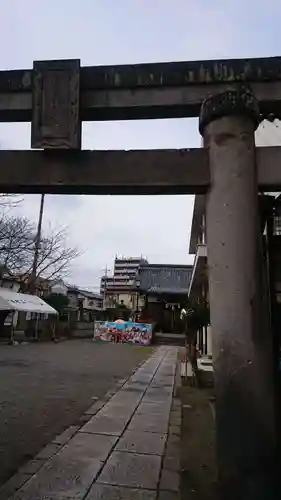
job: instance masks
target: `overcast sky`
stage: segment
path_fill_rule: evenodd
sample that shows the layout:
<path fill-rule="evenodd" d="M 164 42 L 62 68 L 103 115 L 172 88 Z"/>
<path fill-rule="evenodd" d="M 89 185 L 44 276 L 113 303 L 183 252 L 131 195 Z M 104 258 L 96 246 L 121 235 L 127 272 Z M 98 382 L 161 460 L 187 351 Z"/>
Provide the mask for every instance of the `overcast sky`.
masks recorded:
<path fill-rule="evenodd" d="M 0 42 L 0 69 L 32 68 L 33 60 L 68 58 L 81 58 L 81 65 L 99 65 L 241 57 L 252 57 L 281 55 L 280 29 L 281 13 L 281 3 L 274 0 L 263 1 L 227 0 L 79 0 L 1 0 L 0 5 L 1 19 Z M 72 269 L 69 281 L 88 288 L 98 287 L 100 273 L 106 264 L 111 268 L 115 254 L 131 256 L 145 255 L 152 263 L 190 263 L 192 260 L 188 253 L 193 197 L 124 197 L 48 196 L 46 200 L 44 219 L 45 230 L 51 225 L 58 227 L 67 225 L 69 229 L 69 243 L 79 247 L 83 253 Z M 182 119 L 174 120 L 125 122 L 89 123 L 83 125 L 83 149 L 183 148 L 200 146 L 200 138 L 197 128 L 197 120 Z M 30 126 L 26 124 L 0 124 L 0 146 L 4 149 L 26 149 L 30 147 Z M 37 196 L 26 196 L 23 205 L 16 210 L 36 220 L 40 201 Z"/>

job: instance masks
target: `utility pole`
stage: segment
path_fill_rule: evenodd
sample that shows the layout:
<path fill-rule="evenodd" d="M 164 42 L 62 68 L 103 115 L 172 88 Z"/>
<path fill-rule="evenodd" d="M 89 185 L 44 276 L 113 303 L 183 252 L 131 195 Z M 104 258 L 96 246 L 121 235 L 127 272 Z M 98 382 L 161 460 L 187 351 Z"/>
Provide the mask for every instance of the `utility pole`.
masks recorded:
<path fill-rule="evenodd" d="M 106 292 L 107 282 L 108 272 L 111 270 L 107 268 L 107 264 L 104 270 L 103 269 L 104 273 L 103 276 L 104 280 L 103 297 L 103 309 L 105 309 L 106 296 Z"/>
<path fill-rule="evenodd" d="M 43 193 L 41 196 L 39 215 L 36 235 L 35 240 L 35 246 L 34 253 L 32 270 L 30 278 L 29 287 L 30 291 L 32 294 L 36 294 L 36 280 L 38 261 L 40 245 L 41 240 L 42 224 L 43 215 L 44 207 L 44 202 L 45 196 Z"/>

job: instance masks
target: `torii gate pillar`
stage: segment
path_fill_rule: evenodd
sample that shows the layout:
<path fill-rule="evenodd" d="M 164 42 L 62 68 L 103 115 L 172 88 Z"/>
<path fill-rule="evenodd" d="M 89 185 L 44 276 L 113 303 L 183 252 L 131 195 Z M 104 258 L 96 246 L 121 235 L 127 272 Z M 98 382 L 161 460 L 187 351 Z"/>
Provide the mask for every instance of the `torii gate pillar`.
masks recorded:
<path fill-rule="evenodd" d="M 207 196 L 206 218 L 209 274 L 211 319 L 213 338 L 214 372 L 216 396 L 216 417 L 219 478 L 222 499 L 234 500 L 275 499 L 276 433 L 276 422 L 272 357 L 272 345 L 269 327 L 269 312 L 262 291 L 263 272 L 261 242 L 258 207 L 258 190 L 256 174 L 254 132 L 259 122 L 259 110 L 257 101 L 252 94 L 244 91 L 229 91 L 211 97 L 203 103 L 199 121 L 200 131 L 204 138 L 204 145 L 208 150 L 211 178 L 211 187 Z"/>

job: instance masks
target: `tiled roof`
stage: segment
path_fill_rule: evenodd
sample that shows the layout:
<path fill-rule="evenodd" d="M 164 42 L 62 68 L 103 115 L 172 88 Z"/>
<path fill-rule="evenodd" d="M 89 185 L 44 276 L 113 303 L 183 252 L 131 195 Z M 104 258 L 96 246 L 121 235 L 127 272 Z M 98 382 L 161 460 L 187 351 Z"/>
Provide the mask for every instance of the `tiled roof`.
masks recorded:
<path fill-rule="evenodd" d="M 156 293 L 163 294 L 167 293 L 172 294 L 188 294 L 189 285 L 192 273 L 192 266 L 176 265 L 145 265 L 140 267 L 138 275 L 138 279 L 140 283 L 140 290 L 147 293 Z"/>
<path fill-rule="evenodd" d="M 68 288 L 68 292 L 71 293 L 78 294 L 91 299 L 91 298 L 96 299 L 102 299 L 102 295 L 101 295 L 97 293 L 86 290 L 80 289 L 78 287 L 74 286 L 69 286 Z"/>

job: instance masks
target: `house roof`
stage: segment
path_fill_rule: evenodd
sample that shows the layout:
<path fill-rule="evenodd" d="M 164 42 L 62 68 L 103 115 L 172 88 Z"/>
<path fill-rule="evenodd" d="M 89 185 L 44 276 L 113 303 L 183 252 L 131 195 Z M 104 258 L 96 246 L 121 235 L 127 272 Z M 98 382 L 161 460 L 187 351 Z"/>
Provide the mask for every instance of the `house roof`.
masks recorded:
<path fill-rule="evenodd" d="M 188 295 L 189 285 L 192 273 L 192 265 L 162 265 L 155 264 L 151 265 L 144 265 L 139 268 L 138 279 L 140 283 L 140 290 L 147 293 L 165 294 L 171 294 Z"/>
<path fill-rule="evenodd" d="M 74 286 L 70 286 L 69 285 L 68 290 L 70 293 L 74 293 L 78 295 L 82 295 L 85 297 L 95 299 L 102 299 L 102 297 L 100 294 L 85 290 L 80 289 Z"/>

